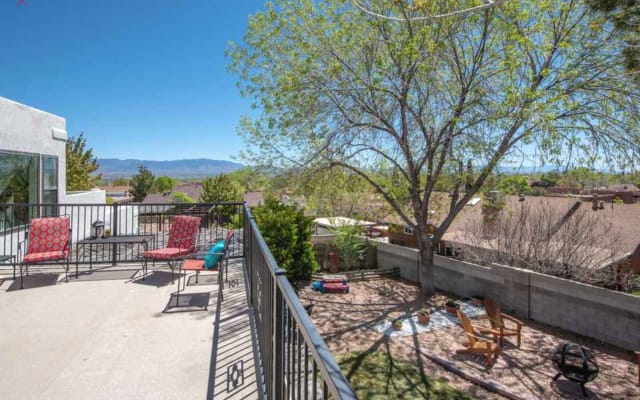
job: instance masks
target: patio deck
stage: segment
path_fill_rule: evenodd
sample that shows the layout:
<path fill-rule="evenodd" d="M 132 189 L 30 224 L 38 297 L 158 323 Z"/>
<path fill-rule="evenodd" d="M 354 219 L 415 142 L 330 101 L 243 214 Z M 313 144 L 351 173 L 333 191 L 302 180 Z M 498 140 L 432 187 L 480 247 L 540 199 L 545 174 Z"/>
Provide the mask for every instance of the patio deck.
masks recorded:
<path fill-rule="evenodd" d="M 79 279 L 65 283 L 61 268 L 49 270 L 58 274 L 58 285 L 55 275 L 33 275 L 26 281 L 24 290 L 12 290 L 17 283 L 5 279 L 0 286 L 0 399 L 117 399 L 136 398 L 181 399 L 189 398 L 244 399 L 259 399 L 255 368 L 255 354 L 242 260 L 232 260 L 229 265 L 229 281 L 224 288 L 224 301 L 220 303 L 216 281 L 202 274 L 198 285 L 190 278 L 185 294 L 180 299 L 181 305 L 207 306 L 207 310 L 197 310 L 188 307 L 163 311 L 170 301 L 175 304 L 174 294 L 177 284 L 172 284 L 169 270 L 157 270 L 144 281 L 131 277 L 140 267 L 139 263 L 94 270 L 91 274 L 84 268 Z M 10 271 L 2 269 L 0 279 L 10 278 Z"/>

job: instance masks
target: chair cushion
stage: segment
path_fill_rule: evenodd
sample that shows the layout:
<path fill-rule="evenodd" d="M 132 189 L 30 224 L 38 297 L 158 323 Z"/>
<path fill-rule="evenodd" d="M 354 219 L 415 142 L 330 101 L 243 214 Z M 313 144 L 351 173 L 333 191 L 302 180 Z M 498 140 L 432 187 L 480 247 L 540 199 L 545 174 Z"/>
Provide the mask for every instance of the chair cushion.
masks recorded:
<path fill-rule="evenodd" d="M 44 218 L 36 218 L 32 219 L 29 228 L 29 238 L 27 254 L 32 254 L 52 252 L 61 252 L 68 246 L 69 236 L 70 221 L 68 217 L 46 217 Z"/>
<path fill-rule="evenodd" d="M 186 259 L 188 260 L 185 260 L 182 266 L 182 270 L 189 271 L 200 271 L 204 269 L 204 260 L 190 259 Z"/>
<path fill-rule="evenodd" d="M 177 215 L 172 218 L 167 245 L 168 248 L 192 248 L 195 250 L 201 218 L 181 215 Z"/>
<path fill-rule="evenodd" d="M 221 240 L 216 243 L 210 250 L 208 254 L 205 258 L 205 265 L 204 263 L 205 268 L 210 269 L 214 268 L 220 260 L 224 251 L 225 241 Z"/>
<path fill-rule="evenodd" d="M 192 249 L 176 248 L 163 248 L 161 249 L 151 250 L 144 252 L 144 257 L 157 260 L 169 260 L 188 255 L 194 251 Z"/>
<path fill-rule="evenodd" d="M 46 252 L 31 253 L 24 256 L 23 261 L 26 264 L 37 263 L 49 261 L 55 261 L 66 260 L 68 252 L 67 251 L 61 252 L 63 251 L 48 251 Z"/>

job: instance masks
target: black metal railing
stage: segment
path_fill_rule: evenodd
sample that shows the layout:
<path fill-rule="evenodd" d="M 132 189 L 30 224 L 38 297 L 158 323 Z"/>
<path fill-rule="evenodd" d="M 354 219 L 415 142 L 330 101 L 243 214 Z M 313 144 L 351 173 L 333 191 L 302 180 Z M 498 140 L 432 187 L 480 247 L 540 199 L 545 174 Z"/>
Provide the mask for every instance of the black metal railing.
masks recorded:
<path fill-rule="evenodd" d="M 229 246 L 229 257 L 244 259 L 247 270 L 249 301 L 254 317 L 259 359 L 255 361 L 258 379 L 267 399 L 356 399 L 355 394 L 297 296 L 284 271 L 277 265 L 249 211 L 243 203 L 187 204 L 133 204 L 0 204 L 0 255 L 18 255 L 18 243 L 24 239 L 30 219 L 34 217 L 68 215 L 71 221 L 72 237 L 72 262 L 87 264 L 139 261 L 143 251 L 140 245 L 107 246 L 103 249 L 77 244 L 82 240 L 92 236 L 92 223 L 101 220 L 112 235 L 152 235 L 151 248 L 160 248 L 166 245 L 173 215 L 201 216 L 199 246 L 207 245 L 225 237 L 229 229 L 236 229 L 237 233 Z"/>
<path fill-rule="evenodd" d="M 133 203 L 115 204 L 0 204 L 0 255 L 11 255 L 18 256 L 18 243 L 24 239 L 30 219 L 38 217 L 66 215 L 70 217 L 72 237 L 71 261 L 85 264 L 112 263 L 139 261 L 142 255 L 143 247 L 141 243 L 113 245 L 94 244 L 90 245 L 78 244 L 81 240 L 93 237 L 92 225 L 100 220 L 104 225 L 103 229 L 115 236 L 148 235 L 154 237 L 149 242 L 150 248 L 161 248 L 167 245 L 173 215 L 188 215 L 201 217 L 201 221 L 198 244 L 202 247 L 209 245 L 217 240 L 224 239 L 228 230 L 234 228 L 243 229 L 243 203 L 154 204 Z M 234 241 L 230 243 L 229 254 L 231 258 L 243 257 L 241 241 Z"/>
<path fill-rule="evenodd" d="M 299 299 L 295 291 L 269 250 L 249 210 L 245 208 L 244 247 L 245 261 L 248 268 L 249 301 L 253 309 L 258 341 L 259 353 L 261 357 L 259 368 L 261 368 L 266 399 L 356 399 L 354 392 Z"/>

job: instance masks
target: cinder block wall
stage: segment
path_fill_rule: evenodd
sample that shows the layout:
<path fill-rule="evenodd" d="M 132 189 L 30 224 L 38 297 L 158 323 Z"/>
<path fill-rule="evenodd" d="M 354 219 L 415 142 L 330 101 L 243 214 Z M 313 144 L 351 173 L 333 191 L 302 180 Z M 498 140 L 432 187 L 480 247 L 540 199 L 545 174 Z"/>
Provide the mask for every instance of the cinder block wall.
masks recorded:
<path fill-rule="evenodd" d="M 501 265 L 482 266 L 435 255 L 435 268 L 434 272 L 435 286 L 441 290 L 465 297 L 476 295 L 482 295 L 494 298 L 500 303 L 503 310 L 524 319 L 530 319 L 612 344 L 628 350 L 640 350 L 640 297 L 630 295 L 572 281 Z M 378 253 L 378 268 L 400 267 L 402 277 L 417 283 L 418 252 L 414 249 L 380 242 L 377 247 Z"/>

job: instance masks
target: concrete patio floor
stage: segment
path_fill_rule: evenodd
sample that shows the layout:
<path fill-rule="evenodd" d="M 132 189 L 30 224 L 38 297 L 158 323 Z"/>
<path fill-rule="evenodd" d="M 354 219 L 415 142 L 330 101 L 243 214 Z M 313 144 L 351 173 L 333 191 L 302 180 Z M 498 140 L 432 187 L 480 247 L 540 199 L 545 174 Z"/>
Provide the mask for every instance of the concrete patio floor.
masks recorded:
<path fill-rule="evenodd" d="M 59 274 L 60 282 L 39 287 L 7 291 L 14 282 L 3 280 L 0 290 L 0 399 L 198 399 L 205 398 L 228 399 L 258 399 L 254 361 L 255 355 L 241 259 L 230 263 L 229 281 L 225 286 L 223 303 L 219 303 L 218 289 L 214 275 L 201 275 L 198 286 L 191 278 L 180 304 L 190 304 L 198 307 L 171 308 L 163 312 L 170 301 L 175 304 L 176 283 L 171 284 L 171 274 L 166 270 L 157 270 L 144 280 L 130 278 L 139 266 L 134 264 L 81 275 L 81 279 L 64 283 L 64 274 Z M 44 276 L 33 275 L 27 286 L 42 281 Z"/>

